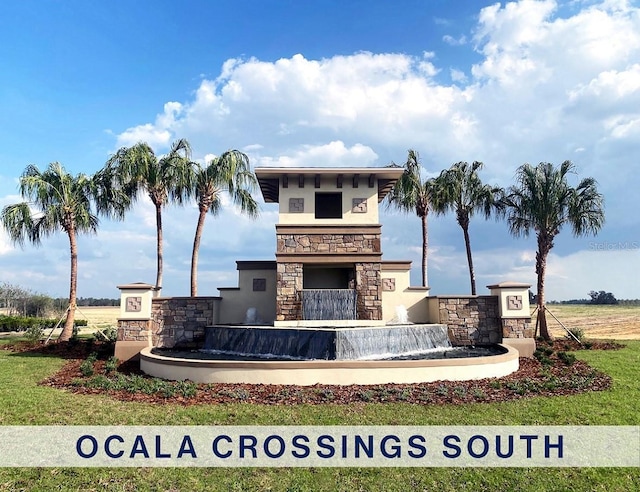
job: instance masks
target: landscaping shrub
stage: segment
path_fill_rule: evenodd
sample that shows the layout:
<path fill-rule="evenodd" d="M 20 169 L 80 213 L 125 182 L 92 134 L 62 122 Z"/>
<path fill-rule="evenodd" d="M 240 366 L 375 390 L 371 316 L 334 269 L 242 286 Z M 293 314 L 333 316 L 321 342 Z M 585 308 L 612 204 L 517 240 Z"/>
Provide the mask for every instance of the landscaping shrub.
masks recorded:
<path fill-rule="evenodd" d="M 17 331 L 26 331 L 35 326 L 39 326 L 44 330 L 54 328 L 58 323 L 60 319 L 34 317 L 14 316 L 0 315 L 0 332 Z M 74 326 L 87 326 L 87 320 L 77 319 L 74 322 Z"/>
<path fill-rule="evenodd" d="M 39 342 L 42 337 L 44 333 L 44 329 L 39 325 L 34 324 L 27 329 L 25 333 L 25 336 L 29 342 L 34 343 Z"/>
<path fill-rule="evenodd" d="M 111 343 L 115 343 L 117 340 L 117 327 L 110 326 L 106 328 L 95 333 L 94 338 L 98 341 L 102 341 Z"/>
<path fill-rule="evenodd" d="M 116 371 L 118 366 L 119 361 L 115 356 L 111 356 L 105 363 L 104 370 L 107 375 L 111 373 Z"/>
<path fill-rule="evenodd" d="M 584 330 L 580 328 L 574 327 L 576 328 L 572 328 L 568 329 L 568 331 L 571 335 L 573 339 L 574 338 L 583 343 L 585 336 Z"/>

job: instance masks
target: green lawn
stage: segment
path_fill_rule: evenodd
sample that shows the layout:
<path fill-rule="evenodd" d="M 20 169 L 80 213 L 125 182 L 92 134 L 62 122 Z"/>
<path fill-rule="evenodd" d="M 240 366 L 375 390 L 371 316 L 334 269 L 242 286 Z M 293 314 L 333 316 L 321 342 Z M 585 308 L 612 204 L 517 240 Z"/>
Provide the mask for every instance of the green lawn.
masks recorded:
<path fill-rule="evenodd" d="M 61 359 L 0 352 L 0 423 L 4 425 L 47 425 L 56 424 L 79 425 L 217 425 L 519 425 L 571 424 L 586 425 L 640 425 L 640 341 L 627 341 L 627 348 L 617 351 L 581 351 L 575 355 L 612 376 L 614 383 L 612 390 L 566 397 L 544 398 L 540 397 L 505 403 L 444 406 L 389 404 L 270 406 L 239 404 L 185 407 L 171 404 L 161 405 L 123 403 L 101 396 L 81 396 L 37 385 L 38 381 L 53 373 L 65 363 Z M 399 490 L 603 490 L 640 491 L 640 469 L 339 469 L 335 468 L 293 469 L 47 469 L 0 469 L 0 490 Z"/>

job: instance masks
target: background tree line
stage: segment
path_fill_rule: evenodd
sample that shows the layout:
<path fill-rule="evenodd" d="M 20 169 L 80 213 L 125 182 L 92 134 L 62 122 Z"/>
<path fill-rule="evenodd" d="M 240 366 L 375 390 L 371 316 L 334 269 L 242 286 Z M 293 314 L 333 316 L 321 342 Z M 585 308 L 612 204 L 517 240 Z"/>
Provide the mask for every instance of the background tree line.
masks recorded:
<path fill-rule="evenodd" d="M 28 289 L 5 282 L 0 285 L 0 309 L 5 314 L 10 315 L 41 317 L 59 316 L 64 313 L 69 305 L 69 298 L 55 298 L 45 294 L 34 292 Z M 119 306 L 121 300 L 108 298 L 80 297 L 77 300 L 77 306 L 101 306 Z"/>

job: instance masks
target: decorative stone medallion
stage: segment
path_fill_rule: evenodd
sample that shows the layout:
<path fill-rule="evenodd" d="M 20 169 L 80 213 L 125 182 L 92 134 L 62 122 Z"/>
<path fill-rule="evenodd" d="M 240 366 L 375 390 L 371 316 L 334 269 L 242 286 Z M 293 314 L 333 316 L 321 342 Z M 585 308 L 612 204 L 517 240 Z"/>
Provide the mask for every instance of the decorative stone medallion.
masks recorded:
<path fill-rule="evenodd" d="M 253 291 L 265 291 L 266 289 L 266 279 L 264 278 L 254 278 L 253 281 Z"/>
<path fill-rule="evenodd" d="M 385 291 L 395 291 L 395 278 L 383 278 L 382 281 L 382 290 Z"/>
<path fill-rule="evenodd" d="M 507 297 L 507 309 L 510 310 L 521 310 L 523 305 L 522 300 L 522 296 L 520 295 L 510 295 L 508 296 Z"/>
<path fill-rule="evenodd" d="M 292 213 L 303 213 L 304 211 L 304 198 L 290 198 L 289 201 L 289 212 Z"/>
<path fill-rule="evenodd" d="M 365 198 L 353 198 L 352 201 L 352 213 L 366 213 L 367 211 L 367 199 Z"/>
<path fill-rule="evenodd" d="M 126 302 L 125 309 L 126 312 L 139 312 L 141 311 L 142 297 L 135 297 L 131 296 L 126 298 Z"/>

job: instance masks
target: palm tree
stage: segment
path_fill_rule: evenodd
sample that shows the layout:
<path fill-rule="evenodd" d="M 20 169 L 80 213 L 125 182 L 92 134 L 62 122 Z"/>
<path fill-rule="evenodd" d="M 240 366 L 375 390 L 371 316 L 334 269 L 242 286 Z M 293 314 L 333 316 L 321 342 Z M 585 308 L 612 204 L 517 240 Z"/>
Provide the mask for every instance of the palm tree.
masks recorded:
<path fill-rule="evenodd" d="M 569 161 L 564 161 L 558 169 L 549 163 L 541 163 L 536 166 L 525 164 L 518 168 L 516 176 L 517 184 L 510 187 L 504 201 L 507 208 L 507 218 L 511 234 L 517 237 L 521 235 L 527 237 L 532 230 L 536 232 L 537 242 L 536 264 L 538 321 L 541 336 L 546 339 L 551 338 L 547 327 L 545 305 L 544 284 L 547 259 L 555 238 L 565 224 L 572 228 L 574 236 L 582 236 L 588 234 L 597 234 L 604 222 L 603 197 L 597 190 L 597 183 L 591 176 L 580 181 L 577 187 L 573 188 L 567 183 L 567 175 L 575 172 L 575 166 Z"/>
<path fill-rule="evenodd" d="M 391 191 L 387 196 L 388 204 L 408 213 L 413 212 L 421 219 L 422 231 L 422 285 L 426 287 L 427 283 L 428 226 L 427 221 L 428 213 L 431 207 L 434 193 L 434 179 L 423 180 L 421 174 L 421 167 L 418 153 L 410 149 L 408 152 L 408 157 L 404 167 L 404 172 Z"/>
<path fill-rule="evenodd" d="M 191 160 L 191 149 L 187 139 L 179 139 L 173 143 L 168 154 L 158 158 L 152 149 L 147 143 L 141 142 L 129 148 L 125 147 L 118 150 L 107 162 L 105 172 L 110 171 L 116 176 L 122 190 L 132 198 L 136 198 L 140 190 L 146 192 L 155 207 L 157 240 L 157 275 L 155 287 L 156 295 L 160 295 L 162 287 L 163 269 L 163 242 L 162 209 L 171 199 L 181 204 L 190 196 L 193 187 L 194 171 L 194 164 Z"/>
<path fill-rule="evenodd" d="M 478 170 L 482 169 L 484 163 L 475 161 L 470 165 L 466 162 L 459 162 L 453 165 L 447 170 L 443 170 L 436 180 L 436 198 L 433 203 L 435 212 L 444 213 L 450 210 L 455 211 L 457 221 L 463 231 L 470 277 L 471 289 L 471 294 L 476 296 L 476 284 L 469 235 L 469 222 L 475 212 L 480 212 L 488 219 L 493 211 L 500 212 L 500 198 L 503 191 L 501 188 L 483 184 L 478 174 Z"/>
<path fill-rule="evenodd" d="M 222 195 L 225 191 L 242 212 L 253 218 L 258 216 L 258 205 L 250 193 L 258 183 L 255 176 L 251 171 L 248 157 L 242 152 L 235 150 L 230 150 L 213 159 L 204 167 L 196 165 L 194 190 L 199 210 L 199 216 L 195 233 L 192 256 L 191 269 L 191 296 L 197 296 L 197 269 L 199 248 L 207 211 L 216 217 L 222 206 Z"/>
<path fill-rule="evenodd" d="M 72 337 L 76 307 L 78 254 L 77 247 L 77 235 L 83 233 L 96 233 L 98 224 L 98 217 L 93 213 L 91 201 L 96 189 L 92 178 L 82 174 L 74 176 L 67 173 L 59 163 L 53 162 L 43 173 L 35 165 L 29 165 L 22 174 L 19 187 L 20 193 L 26 201 L 4 207 L 1 216 L 2 222 L 12 241 L 22 246 L 27 241 L 39 246 L 42 238 L 61 230 L 68 235 L 71 260 L 69 302 L 65 324 L 59 340 L 66 341 Z M 106 212 L 111 209 L 104 203 L 102 210 Z"/>

